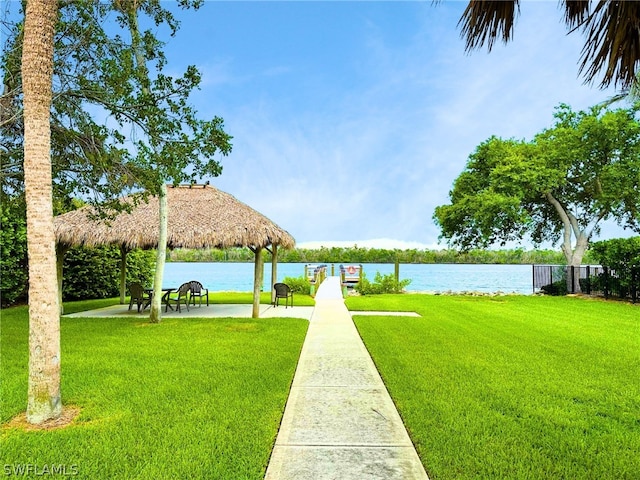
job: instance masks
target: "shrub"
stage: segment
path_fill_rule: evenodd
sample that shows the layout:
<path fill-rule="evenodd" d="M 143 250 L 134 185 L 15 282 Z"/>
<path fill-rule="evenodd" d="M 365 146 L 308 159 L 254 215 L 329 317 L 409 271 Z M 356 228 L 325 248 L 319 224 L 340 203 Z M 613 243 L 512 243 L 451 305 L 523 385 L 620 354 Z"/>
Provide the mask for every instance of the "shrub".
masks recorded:
<path fill-rule="evenodd" d="M 115 297 L 119 295 L 120 279 L 120 252 L 117 247 L 109 246 L 101 246 L 92 248 L 78 247 L 70 249 L 65 256 L 63 271 L 63 300 L 79 300 Z M 128 254 L 126 283 L 139 282 L 144 285 L 152 283 L 154 264 L 154 253 L 150 251 L 133 251 Z"/>
<path fill-rule="evenodd" d="M 600 273 L 596 276 L 589 277 L 592 292 L 601 292 L 607 294 L 613 294 L 621 298 L 624 298 L 631 295 L 632 285 L 632 280 L 629 273 L 623 271 L 621 277 L 616 273 L 613 275 L 604 273 Z"/>
<path fill-rule="evenodd" d="M 562 296 L 567 294 L 567 284 L 565 279 L 546 285 L 540 288 L 542 292 L 548 295 Z"/>
<path fill-rule="evenodd" d="M 594 281 L 592 281 L 593 276 L 592 278 L 580 278 L 579 281 L 580 291 L 583 292 L 588 292 L 594 290 L 596 290 L 595 286 L 596 286 Z"/>
<path fill-rule="evenodd" d="M 615 292 L 616 295 L 622 298 L 629 296 L 634 296 L 640 286 L 638 284 L 639 280 L 640 262 L 640 236 L 635 237 L 606 240 L 607 241 L 594 242 L 591 247 L 593 254 L 597 259 L 601 265 L 608 267 L 616 273 L 612 276 L 603 274 L 599 274 L 595 282 L 598 287 L 593 289 L 605 292 Z"/>
<path fill-rule="evenodd" d="M 17 302 L 26 301 L 27 296 L 28 274 L 26 230 L 26 221 L 24 211 L 24 203 L 16 200 L 3 203 L 0 207 L 0 297 L 3 306 L 7 306 Z"/>
<path fill-rule="evenodd" d="M 146 250 L 136 249 L 128 253 L 127 257 L 126 276 L 126 284 L 128 285 L 133 282 L 137 282 L 149 286 L 153 283 L 153 279 L 155 270 L 156 252 L 155 250 Z"/>
<path fill-rule="evenodd" d="M 404 292 L 405 287 L 411 283 L 411 279 L 397 280 L 394 274 L 382 275 L 377 271 L 372 284 L 366 277 L 366 273 L 362 272 L 362 276 L 360 282 L 354 287 L 356 291 L 362 295 L 389 293 L 398 294 Z"/>
<path fill-rule="evenodd" d="M 294 293 L 298 293 L 302 294 L 309 295 L 310 293 L 311 284 L 304 275 L 299 277 L 285 277 L 283 283 L 285 283 L 291 288 Z"/>
<path fill-rule="evenodd" d="M 606 240 L 606 241 L 593 242 L 590 247 L 594 256 L 601 265 L 615 269 L 618 273 L 629 270 L 633 266 L 640 266 L 640 236 L 636 237 Z"/>
<path fill-rule="evenodd" d="M 0 191 L 0 299 L 3 307 L 28 300 L 28 271 L 26 217 L 24 200 L 22 196 L 11 197 Z M 63 287 L 63 300 L 106 298 L 119 295 L 120 275 L 120 253 L 118 247 L 100 247 L 96 248 L 71 248 L 65 255 Z M 127 283 L 138 281 L 144 284 L 150 284 L 153 277 L 154 253 L 147 251 L 131 251 L 127 258 Z"/>

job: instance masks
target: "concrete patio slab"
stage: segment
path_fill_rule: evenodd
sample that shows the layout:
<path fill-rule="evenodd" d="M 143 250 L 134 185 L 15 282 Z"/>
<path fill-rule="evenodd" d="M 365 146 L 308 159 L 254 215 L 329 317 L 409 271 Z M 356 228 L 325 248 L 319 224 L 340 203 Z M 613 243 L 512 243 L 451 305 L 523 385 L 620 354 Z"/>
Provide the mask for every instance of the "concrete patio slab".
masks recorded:
<path fill-rule="evenodd" d="M 210 304 L 209 306 L 195 307 L 191 307 L 188 312 L 184 307 L 180 312 L 175 311 L 163 312 L 163 318 L 224 318 L 228 317 L 237 318 L 251 318 L 252 314 L 252 305 L 244 304 Z M 125 317 L 148 318 L 149 313 L 148 309 L 141 313 L 137 313 L 134 307 L 130 312 L 127 305 L 116 305 L 93 310 L 64 315 L 64 317 Z M 265 304 L 260 306 L 260 318 L 272 318 L 277 317 L 310 319 L 313 313 L 314 307 L 308 306 L 297 306 L 286 308 L 281 306 L 277 307 Z"/>
<path fill-rule="evenodd" d="M 199 306 L 193 307 L 187 312 L 185 308 L 180 312 L 170 311 L 162 314 L 168 318 L 187 318 L 191 317 L 218 318 L 222 317 L 243 318 L 252 318 L 252 305 L 244 304 L 211 304 L 207 306 Z M 260 306 L 260 318 L 282 317 L 287 318 L 300 318 L 311 320 L 314 310 L 313 306 L 276 307 L 264 304 Z M 103 308 L 62 315 L 66 317 L 127 317 L 131 316 L 143 318 L 148 315 L 148 309 L 143 313 L 137 313 L 136 309 L 128 310 L 128 305 L 115 305 Z M 404 316 L 420 316 L 414 312 L 352 312 L 353 315 L 381 315 Z"/>

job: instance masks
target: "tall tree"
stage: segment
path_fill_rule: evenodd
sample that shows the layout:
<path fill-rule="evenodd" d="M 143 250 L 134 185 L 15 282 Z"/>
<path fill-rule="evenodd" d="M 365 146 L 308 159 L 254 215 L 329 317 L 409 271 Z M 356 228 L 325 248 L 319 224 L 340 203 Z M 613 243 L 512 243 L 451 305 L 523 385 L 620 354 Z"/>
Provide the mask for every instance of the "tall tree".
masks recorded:
<path fill-rule="evenodd" d="M 162 282 L 166 252 L 167 232 L 167 182 L 179 183 L 207 175 L 218 176 L 222 168 L 216 157 L 217 154 L 227 155 L 231 151 L 230 136 L 224 132 L 222 118 L 216 117 L 209 121 L 199 119 L 194 109 L 188 103 L 189 94 L 200 84 L 200 74 L 194 66 L 189 66 L 182 78 L 174 79 L 164 74 L 163 70 L 166 60 L 162 52 L 162 44 L 150 30 L 140 31 L 139 16 L 144 14 L 152 19 L 156 24 L 167 23 L 174 34 L 178 27 L 178 23 L 170 12 L 162 8 L 158 0 L 118 0 L 114 2 L 118 23 L 128 30 L 131 40 L 129 54 L 118 57 L 116 62 L 103 65 L 104 74 L 100 81 L 114 90 L 113 101 L 108 107 L 120 125 L 130 124 L 141 132 L 133 142 L 135 154 L 131 161 L 144 175 L 136 182 L 159 197 L 159 235 L 153 298 L 149 320 L 155 323 L 161 321 Z M 197 8 L 202 3 L 198 0 L 192 1 L 183 0 L 183 5 Z M 152 62 L 156 65 L 153 78 L 147 65 Z M 128 105 L 138 105 L 133 111 L 128 109 Z M 122 88 L 122 80 L 127 81 L 126 88 Z M 126 78 L 121 78 L 124 71 Z"/>
<path fill-rule="evenodd" d="M 158 0 L 116 0 L 109 3 L 87 2 L 68 2 L 63 5 L 56 40 L 55 83 L 56 93 L 52 111 L 54 174 L 55 184 L 60 195 L 79 194 L 94 204 L 117 208 L 120 195 L 133 189 L 162 197 L 167 183 L 192 182 L 203 176 L 217 176 L 222 170 L 216 154 L 227 155 L 231 148 L 230 137 L 224 132 L 222 119 L 217 117 L 207 121 L 199 119 L 195 110 L 188 102 L 191 92 L 199 87 L 200 75 L 195 66 L 189 66 L 182 77 L 172 78 L 163 72 L 166 60 L 156 32 L 167 26 L 172 36 L 177 32 L 180 23 Z M 21 78 L 12 67 L 22 44 L 20 23 L 16 25 L 3 55 L 5 72 L 2 104 L 12 107 L 0 122 L 2 153 L 13 159 L 10 168 L 2 170 L 3 187 L 19 185 L 22 159 L 16 147 L 22 140 L 20 100 Z M 106 126 L 97 124 L 89 112 L 97 110 L 110 118 Z M 156 284 L 160 288 L 164 257 L 161 239 Z M 198 8 L 202 0 L 181 0 L 179 7 Z M 152 318 L 159 321 L 160 303 L 152 311 Z M 154 31 L 141 29 L 139 23 L 156 25 Z M 103 208 L 101 213 L 114 214 L 111 208 Z"/>
<path fill-rule="evenodd" d="M 53 175 L 54 204 L 66 211 L 70 205 L 64 203 L 75 194 L 94 204 L 114 206 L 119 205 L 115 200 L 132 188 L 136 173 L 128 162 L 128 153 L 125 147 L 126 138 L 117 129 L 95 122 L 94 114 L 104 108 L 101 104 L 107 100 L 100 90 L 89 88 L 101 73 L 96 67 L 100 61 L 111 56 L 118 44 L 105 33 L 106 18 L 110 9 L 108 4 L 89 2 L 67 2 L 62 4 L 54 39 L 53 99 L 51 110 L 51 155 Z M 4 18 L 2 24 L 4 41 L 2 53 L 2 91 L 0 97 L 0 150 L 3 160 L 0 170 L 2 189 L 9 199 L 23 191 L 23 142 L 24 128 L 23 117 L 21 63 L 24 30 L 23 11 L 18 11 L 20 3 L 10 4 L 17 10 Z"/>
<path fill-rule="evenodd" d="M 50 153 L 50 111 L 52 99 L 52 85 L 54 34 L 58 11 L 57 0 L 28 0 L 26 7 L 22 61 L 22 78 L 24 98 L 24 175 L 26 202 L 28 255 L 29 259 L 29 366 L 27 420 L 32 423 L 39 423 L 60 416 L 62 409 L 60 386 L 60 332 L 53 221 L 51 160 Z"/>
<path fill-rule="evenodd" d="M 592 82 L 601 73 L 600 87 L 604 88 L 612 84 L 627 89 L 637 82 L 636 76 L 640 62 L 640 2 L 609 0 L 588 1 L 560 0 L 564 10 L 564 21 L 571 30 L 581 30 L 585 37 L 585 43 L 582 51 L 579 70 L 584 74 L 587 82 Z M 471 0 L 460 19 L 461 33 L 466 40 L 467 51 L 487 45 L 489 52 L 497 39 L 502 39 L 505 44 L 512 38 L 515 21 L 520 11 L 520 0 Z"/>
<path fill-rule="evenodd" d="M 566 105 L 560 105 L 555 112 L 556 123 L 553 127 L 540 133 L 530 142 L 502 139 L 493 137 L 482 143 L 469 158 L 465 169 L 455 181 L 450 196 L 451 203 L 436 208 L 434 219 L 441 229 L 442 236 L 460 248 L 485 247 L 497 242 L 518 241 L 529 234 L 535 243 L 562 240 L 561 247 L 568 265 L 580 265 L 592 235 L 598 232 L 602 221 L 610 218 L 635 231 L 640 230 L 640 125 L 635 108 L 610 111 L 598 106 L 586 111 L 574 112 Z"/>
<path fill-rule="evenodd" d="M 200 75 L 192 65 L 181 78 L 174 79 L 161 73 L 166 61 L 161 50 L 162 45 L 149 30 L 140 33 L 140 41 L 147 60 L 156 62 L 154 76 L 135 66 L 135 49 L 117 34 L 111 37 L 105 32 L 106 16 L 115 11 L 119 25 L 129 29 L 127 15 L 132 11 L 145 13 L 156 24 L 167 23 L 174 34 L 178 24 L 171 13 L 161 7 L 159 0 L 63 3 L 65 13 L 58 26 L 63 35 L 54 37 L 59 4 L 54 0 L 27 0 L 24 26 L 18 25 L 10 42 L 12 48 L 3 51 L 3 92 L 0 98 L 3 160 L 2 171 L 2 189 L 19 190 L 23 173 L 26 192 L 30 289 L 30 356 L 27 418 L 34 424 L 58 416 L 62 408 L 60 390 L 60 337 L 53 226 L 51 153 L 57 161 L 58 185 L 65 185 L 64 191 L 88 194 L 96 185 L 107 199 L 114 199 L 126 188 L 144 188 L 156 194 L 169 182 L 178 183 L 206 175 L 218 175 L 222 168 L 213 155 L 231 151 L 230 138 L 224 131 L 221 117 L 206 121 L 198 119 L 195 110 L 186 102 L 190 93 L 200 83 Z M 115 121 L 115 129 L 98 125 L 87 111 L 88 105 L 97 105 Z M 54 63 L 57 74 L 58 102 L 52 102 Z M 181 7 L 199 7 L 201 0 L 181 0 Z M 122 134 L 125 129 L 136 132 L 130 138 Z M 54 52 L 66 51 L 67 56 L 54 57 Z M 24 144 L 24 154 L 15 147 Z"/>

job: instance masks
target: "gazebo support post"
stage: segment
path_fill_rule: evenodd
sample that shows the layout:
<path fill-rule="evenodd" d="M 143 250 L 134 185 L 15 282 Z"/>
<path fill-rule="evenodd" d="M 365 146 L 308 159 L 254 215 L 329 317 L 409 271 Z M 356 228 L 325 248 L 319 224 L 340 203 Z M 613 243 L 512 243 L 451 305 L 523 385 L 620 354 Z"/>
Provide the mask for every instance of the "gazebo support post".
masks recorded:
<path fill-rule="evenodd" d="M 262 247 L 255 247 L 254 251 L 255 255 L 254 282 L 253 299 L 252 318 L 259 318 L 260 300 L 260 296 L 263 277 Z"/>
<path fill-rule="evenodd" d="M 272 244 L 272 258 L 271 281 L 270 285 L 271 297 L 271 303 L 275 305 L 275 294 L 274 285 L 277 281 L 277 244 Z"/>
<path fill-rule="evenodd" d="M 120 263 L 120 304 L 125 304 L 126 288 L 126 263 L 127 255 L 129 251 L 123 243 L 120 247 L 121 258 Z"/>
<path fill-rule="evenodd" d="M 272 255 L 271 283 L 269 289 L 271 296 L 271 303 L 275 306 L 275 291 L 273 287 L 277 280 L 277 244 L 272 244 L 271 248 L 267 247 L 264 248 Z"/>
<path fill-rule="evenodd" d="M 58 289 L 58 297 L 60 314 L 62 315 L 64 312 L 63 301 L 62 297 L 63 291 L 62 289 L 63 285 L 63 272 L 64 258 L 66 253 L 70 247 L 68 246 L 57 243 L 56 246 L 56 266 Z"/>

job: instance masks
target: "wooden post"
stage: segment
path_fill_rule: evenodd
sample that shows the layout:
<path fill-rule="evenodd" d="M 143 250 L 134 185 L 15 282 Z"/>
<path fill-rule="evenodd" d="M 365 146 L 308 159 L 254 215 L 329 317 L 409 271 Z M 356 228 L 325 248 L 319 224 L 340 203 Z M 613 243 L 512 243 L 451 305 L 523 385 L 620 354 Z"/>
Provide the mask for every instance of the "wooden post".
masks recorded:
<path fill-rule="evenodd" d="M 125 304 L 126 288 L 126 260 L 128 251 L 124 245 L 121 245 L 120 248 L 121 257 L 120 266 L 120 304 Z"/>
<path fill-rule="evenodd" d="M 252 318 L 259 318 L 260 300 L 260 295 L 262 284 L 262 275 L 263 271 L 262 258 L 262 247 L 256 247 L 255 252 L 254 284 Z"/>
<path fill-rule="evenodd" d="M 399 261 L 397 258 L 395 261 L 395 269 L 394 267 L 395 278 L 396 282 L 399 282 Z"/>
<path fill-rule="evenodd" d="M 274 304 L 275 302 L 275 290 L 273 286 L 277 281 L 277 245 L 273 243 L 272 248 L 272 257 L 271 280 L 270 288 L 271 294 L 271 303 Z"/>
<path fill-rule="evenodd" d="M 59 309 L 61 316 L 64 312 L 63 301 L 62 297 L 63 291 L 62 292 L 63 284 L 63 270 L 64 258 L 65 254 L 69 247 L 60 244 L 56 244 L 56 268 L 58 288 Z"/>

